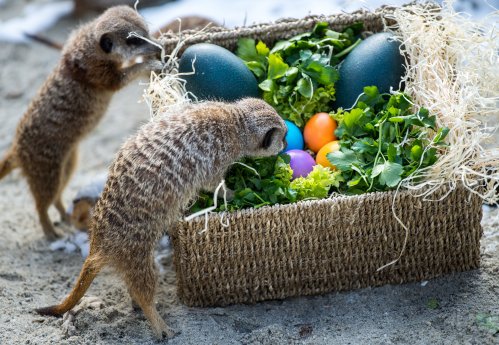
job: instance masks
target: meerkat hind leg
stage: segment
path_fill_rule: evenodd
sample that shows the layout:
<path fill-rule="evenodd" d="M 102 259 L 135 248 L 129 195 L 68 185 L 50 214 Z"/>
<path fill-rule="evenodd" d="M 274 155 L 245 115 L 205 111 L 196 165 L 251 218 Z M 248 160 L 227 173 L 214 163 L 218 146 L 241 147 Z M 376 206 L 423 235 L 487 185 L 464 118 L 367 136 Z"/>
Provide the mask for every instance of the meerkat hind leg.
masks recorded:
<path fill-rule="evenodd" d="M 60 184 L 62 171 L 62 166 L 58 163 L 51 162 L 51 164 L 38 164 L 38 171 L 32 171 L 30 166 L 27 167 L 23 166 L 23 171 L 28 180 L 28 184 L 35 200 L 36 207 L 41 225 L 47 239 L 52 240 L 62 236 L 62 234 L 56 231 L 49 217 L 48 212 L 49 208 L 57 199 L 60 188 Z"/>
<path fill-rule="evenodd" d="M 175 334 L 171 328 L 169 328 L 157 310 L 154 301 L 155 293 L 158 277 L 157 273 L 154 267 L 154 261 L 152 257 L 139 267 L 135 267 L 135 265 L 129 265 L 125 273 L 125 281 L 133 302 L 140 306 L 146 317 L 149 321 L 155 334 L 158 339 L 162 339 L 164 335 L 169 338 L 173 337 Z"/>
<path fill-rule="evenodd" d="M 70 179 L 76 166 L 77 162 L 77 149 L 75 148 L 69 155 L 66 159 L 63 165 L 63 168 L 61 173 L 58 194 L 55 201 L 54 205 L 60 214 L 61 220 L 65 223 L 70 224 L 70 217 L 67 213 L 62 200 L 62 195 L 63 191 Z"/>

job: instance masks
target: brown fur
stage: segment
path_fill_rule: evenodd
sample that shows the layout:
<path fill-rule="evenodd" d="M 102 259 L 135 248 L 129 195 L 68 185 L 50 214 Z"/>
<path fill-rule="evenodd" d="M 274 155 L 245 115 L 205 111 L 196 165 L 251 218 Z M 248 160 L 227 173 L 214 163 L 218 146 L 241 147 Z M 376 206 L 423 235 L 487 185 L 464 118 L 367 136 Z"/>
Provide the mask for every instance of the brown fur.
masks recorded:
<path fill-rule="evenodd" d="M 79 200 L 73 204 L 73 210 L 70 216 L 71 224 L 79 230 L 83 231 L 87 231 L 89 227 L 94 205 L 98 201 L 95 199 L 84 198 Z"/>
<path fill-rule="evenodd" d="M 18 125 L 13 143 L 4 160 L 0 161 L 0 179 L 16 167 L 20 167 L 27 180 L 35 201 L 41 224 L 47 238 L 52 239 L 58 236 L 48 216 L 48 208 L 54 204 L 64 220 L 68 220 L 60 197 L 74 169 L 77 159 L 77 143 L 95 127 L 104 114 L 114 92 L 147 70 L 160 68 L 161 64 L 156 58 L 159 49 L 149 44 L 129 45 L 125 42 L 129 32 L 135 32 L 147 36 L 147 28 L 141 17 L 129 7 L 114 7 L 93 21 L 83 26 L 72 34 L 64 48 L 61 60 L 34 98 Z M 133 63 L 137 56 L 147 56 L 146 63 Z M 107 44 L 108 52 L 104 51 L 103 42 Z"/>
<path fill-rule="evenodd" d="M 203 188 L 213 188 L 219 184 L 229 166 L 235 161 L 245 156 L 262 156 L 275 155 L 285 147 L 286 126 L 284 122 L 272 108 L 262 100 L 244 99 L 238 102 L 230 104 L 211 102 L 188 106 L 145 125 L 137 134 L 123 145 L 109 171 L 109 176 L 101 198 L 97 203 L 90 229 L 90 254 L 71 293 L 61 304 L 37 310 L 40 314 L 61 315 L 74 307 L 100 269 L 107 264 L 114 267 L 121 275 L 134 302 L 139 305 L 150 322 L 157 337 L 173 334 L 156 310 L 154 300 L 157 278 L 154 262 L 153 251 L 162 234 L 178 220 L 189 201 Z M 269 147 L 263 148 L 264 138 L 268 139 Z"/>

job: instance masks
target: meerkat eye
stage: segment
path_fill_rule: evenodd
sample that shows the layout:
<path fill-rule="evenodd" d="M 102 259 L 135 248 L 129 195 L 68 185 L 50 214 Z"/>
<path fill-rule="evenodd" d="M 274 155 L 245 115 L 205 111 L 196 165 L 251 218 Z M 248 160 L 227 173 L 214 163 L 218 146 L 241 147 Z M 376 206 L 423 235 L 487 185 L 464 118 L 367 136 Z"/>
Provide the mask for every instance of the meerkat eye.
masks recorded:
<path fill-rule="evenodd" d="M 140 38 L 135 36 L 131 36 L 126 39 L 126 44 L 130 46 L 138 46 L 143 45 L 146 41 Z"/>
<path fill-rule="evenodd" d="M 110 53 L 113 47 L 113 43 L 111 38 L 106 34 L 105 34 L 101 36 L 100 41 L 99 43 L 102 50 L 106 53 Z"/>
<path fill-rule="evenodd" d="M 265 149 L 269 148 L 272 142 L 272 138 L 275 132 L 276 132 L 276 128 L 271 128 L 265 135 L 263 141 L 261 145 L 263 149 Z"/>

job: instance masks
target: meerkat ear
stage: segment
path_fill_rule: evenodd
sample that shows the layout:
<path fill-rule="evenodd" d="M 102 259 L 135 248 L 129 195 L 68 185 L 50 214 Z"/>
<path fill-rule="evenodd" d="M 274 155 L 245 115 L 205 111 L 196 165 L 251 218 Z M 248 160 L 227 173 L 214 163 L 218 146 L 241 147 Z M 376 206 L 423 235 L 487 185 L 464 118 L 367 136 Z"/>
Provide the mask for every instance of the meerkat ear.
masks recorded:
<path fill-rule="evenodd" d="M 100 39 L 99 44 L 102 50 L 106 53 L 110 53 L 112 50 L 113 46 L 113 42 L 109 34 L 103 34 Z"/>
<path fill-rule="evenodd" d="M 263 149 L 267 149 L 271 146 L 272 142 L 273 136 L 277 129 L 275 128 L 273 128 L 268 131 L 267 132 L 265 135 L 262 143 L 261 146 Z"/>

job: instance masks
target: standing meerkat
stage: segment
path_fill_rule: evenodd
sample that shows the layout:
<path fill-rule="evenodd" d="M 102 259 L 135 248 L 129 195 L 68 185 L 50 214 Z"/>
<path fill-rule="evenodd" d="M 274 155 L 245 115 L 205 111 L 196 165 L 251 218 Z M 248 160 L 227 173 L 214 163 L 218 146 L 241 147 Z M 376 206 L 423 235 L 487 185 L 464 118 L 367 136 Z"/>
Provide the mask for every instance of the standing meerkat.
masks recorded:
<path fill-rule="evenodd" d="M 158 313 L 154 301 L 157 278 L 153 254 L 155 246 L 165 230 L 176 223 L 187 205 L 201 189 L 213 188 L 220 183 L 230 165 L 235 161 L 246 156 L 264 157 L 277 154 L 285 148 L 286 125 L 273 108 L 262 100 L 248 98 L 234 103 L 208 102 L 189 106 L 155 120 L 143 126 L 139 132 L 122 146 L 109 170 L 109 176 L 101 197 L 97 203 L 90 228 L 90 252 L 73 289 L 61 304 L 36 310 L 43 315 L 61 315 L 73 308 L 83 296 L 97 274 L 104 266 L 109 265 L 118 271 L 124 280 L 133 301 L 141 307 L 157 337 L 172 336 L 172 332 Z"/>
<path fill-rule="evenodd" d="M 145 71 L 161 69 L 161 63 L 158 59 L 159 48 L 137 37 L 129 37 L 129 32 L 134 32 L 145 37 L 149 37 L 146 24 L 136 11 L 126 6 L 110 8 L 99 17 L 72 33 L 63 50 L 61 60 L 32 101 L 17 128 L 14 140 L 4 159 L 0 163 L 0 179 L 19 166 L 27 180 L 36 203 L 36 207 L 43 230 L 48 239 L 53 239 L 59 236 L 48 216 L 48 208 L 54 203 L 63 220 L 68 221 L 61 199 L 61 195 L 75 167 L 77 159 L 77 143 L 95 127 L 104 114 L 113 94 Z"/>

